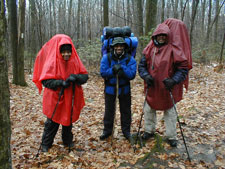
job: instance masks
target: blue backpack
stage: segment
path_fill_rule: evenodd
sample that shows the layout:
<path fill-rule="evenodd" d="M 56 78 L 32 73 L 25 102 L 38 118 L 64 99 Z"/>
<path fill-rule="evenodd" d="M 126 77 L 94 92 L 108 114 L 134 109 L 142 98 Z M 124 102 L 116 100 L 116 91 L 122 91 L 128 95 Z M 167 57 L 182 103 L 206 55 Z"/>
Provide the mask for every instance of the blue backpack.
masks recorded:
<path fill-rule="evenodd" d="M 136 54 L 136 50 L 138 45 L 138 41 L 137 37 L 134 37 L 134 35 L 131 31 L 130 27 L 129 26 L 128 26 L 121 27 L 113 27 L 115 28 L 108 27 L 104 27 L 103 31 L 103 35 L 101 35 L 102 49 L 101 48 L 102 57 L 104 54 L 108 54 L 109 63 L 111 63 L 111 61 L 109 58 L 109 54 L 111 51 L 110 45 L 111 45 L 114 38 L 117 37 L 123 37 L 126 42 L 128 46 L 127 53 L 135 58 Z M 130 59 L 129 58 L 127 63 L 128 63 Z"/>

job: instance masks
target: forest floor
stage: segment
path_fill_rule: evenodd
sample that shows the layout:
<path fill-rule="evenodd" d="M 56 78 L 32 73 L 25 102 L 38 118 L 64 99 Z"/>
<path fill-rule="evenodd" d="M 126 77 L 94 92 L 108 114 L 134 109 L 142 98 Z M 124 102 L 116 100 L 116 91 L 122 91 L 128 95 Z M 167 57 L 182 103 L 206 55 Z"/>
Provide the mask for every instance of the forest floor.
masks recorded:
<path fill-rule="evenodd" d="M 179 141 L 177 148 L 171 148 L 164 140 L 164 136 L 165 128 L 163 118 L 163 112 L 157 112 L 157 133 L 156 137 L 145 142 L 143 147 L 137 146 L 136 153 L 126 139 L 122 135 L 120 123 L 120 115 L 117 111 L 116 118 L 115 133 L 112 146 L 110 137 L 107 141 L 100 141 L 99 137 L 102 133 L 103 127 L 104 103 L 104 83 L 101 77 L 96 73 L 89 71 L 89 81 L 83 86 L 86 104 L 81 113 L 79 120 L 73 124 L 73 130 L 75 147 L 69 154 L 67 149 L 62 145 L 61 134 L 61 127 L 55 138 L 53 146 L 48 153 L 40 153 L 39 157 L 35 158 L 40 145 L 44 124 L 46 118 L 42 113 L 42 95 L 38 95 L 38 90 L 32 82 L 32 75 L 25 74 L 28 87 L 22 87 L 11 84 L 11 74 L 10 76 L 10 91 L 11 97 L 10 104 L 12 130 L 11 147 L 13 168 L 22 168 L 26 169 L 37 168 L 59 169 L 86 168 L 96 169 L 107 168 L 157 168 L 161 169 L 170 168 L 186 169 L 199 168 L 225 169 L 225 72 L 219 73 L 214 72 L 213 66 L 206 66 L 195 64 L 190 72 L 190 83 L 188 92 L 184 92 L 184 99 L 177 104 L 177 109 L 180 119 L 189 153 L 191 158 L 191 162 L 188 161 L 186 152 L 178 124 L 177 129 Z M 139 123 L 142 111 L 144 101 L 143 86 L 143 82 L 138 75 L 132 82 L 132 125 L 131 129 L 132 133 L 137 133 Z"/>

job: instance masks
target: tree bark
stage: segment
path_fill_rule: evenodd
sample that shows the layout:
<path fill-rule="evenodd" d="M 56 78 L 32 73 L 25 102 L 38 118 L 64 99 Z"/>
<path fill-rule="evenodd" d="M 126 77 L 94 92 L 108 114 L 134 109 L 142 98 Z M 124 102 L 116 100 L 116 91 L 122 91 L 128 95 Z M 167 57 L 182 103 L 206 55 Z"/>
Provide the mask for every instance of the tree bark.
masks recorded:
<path fill-rule="evenodd" d="M 72 4 L 73 0 L 70 0 L 69 6 L 68 19 L 68 27 L 67 25 L 68 30 L 66 31 L 68 31 L 68 35 L 71 36 L 71 23 L 72 9 Z"/>
<path fill-rule="evenodd" d="M 103 12 L 104 18 L 103 16 L 104 20 L 104 27 L 109 26 L 109 22 L 108 9 L 108 0 L 103 0 Z"/>
<path fill-rule="evenodd" d="M 182 3 L 181 8 L 182 9 L 181 12 L 181 18 L 182 22 L 184 19 L 185 11 L 187 3 L 189 0 L 186 0 L 185 5 L 184 3 L 184 7 Z"/>
<path fill-rule="evenodd" d="M 56 22 L 57 24 L 56 17 L 56 11 L 55 4 L 55 0 L 52 0 L 53 12 L 53 32 L 52 30 L 53 35 L 55 35 L 58 29 L 57 30 L 57 25 Z"/>
<path fill-rule="evenodd" d="M 218 42 L 217 41 L 218 31 L 218 16 L 215 21 L 214 35 L 214 43 Z M 219 0 L 217 0 L 216 3 L 215 8 L 215 10 L 216 16 L 219 12 Z"/>
<path fill-rule="evenodd" d="M 209 6 L 208 19 L 207 30 L 206 37 L 206 41 L 205 42 L 207 46 L 209 42 L 210 29 L 211 19 L 212 3 L 212 0 L 209 0 Z"/>
<path fill-rule="evenodd" d="M 147 33 L 151 31 L 151 29 L 156 27 L 156 23 L 157 7 L 157 0 L 146 0 L 146 20 L 145 35 L 149 34 Z"/>
<path fill-rule="evenodd" d="M 17 21 L 17 11 L 16 0 L 7 0 L 8 4 L 9 24 L 10 46 L 11 51 L 9 52 L 11 56 L 12 60 L 13 70 L 13 82 L 14 84 L 18 84 L 18 78 L 17 74 L 18 68 L 17 49 L 18 43 L 18 38 Z"/>
<path fill-rule="evenodd" d="M 88 14 L 87 19 L 87 24 L 88 30 L 87 28 L 88 34 L 88 39 L 90 42 L 91 44 L 92 36 L 92 25 L 91 21 L 92 11 L 92 1 L 88 1 L 87 3 L 88 3 L 87 7 L 88 6 L 87 16 Z"/>
<path fill-rule="evenodd" d="M 209 18 L 207 30 L 206 39 L 204 44 L 207 45 L 209 44 L 209 39 L 210 33 L 212 30 L 214 24 L 218 18 L 220 11 L 223 6 L 225 2 L 225 1 L 223 1 L 218 10 L 218 14 L 217 12 L 214 18 L 212 23 L 211 21 L 211 14 L 209 14 L 210 16 L 208 16 Z"/>
<path fill-rule="evenodd" d="M 8 78 L 8 68 L 6 60 L 5 44 L 4 39 L 6 38 L 5 35 L 5 26 L 6 28 L 5 21 L 5 2 L 6 1 L 2 0 L 0 2 L 0 13 L 1 11 L 0 20 L 0 47 L 1 45 L 0 52 L 0 102 L 0 151 L 1 149 L 0 158 L 0 168 L 7 169 L 12 169 L 11 152 L 10 146 L 11 134 L 10 111 L 10 96 Z"/>
<path fill-rule="evenodd" d="M 130 0 L 127 0 L 127 25 L 131 26 L 132 22 L 131 12 L 130 7 Z"/>
<path fill-rule="evenodd" d="M 194 0 L 192 6 L 192 13 L 191 22 L 190 35 L 190 39 L 192 45 L 193 33 L 192 35 L 193 31 L 195 18 L 197 11 L 199 0 Z"/>
<path fill-rule="evenodd" d="M 80 20 L 80 12 L 81 4 L 81 0 L 78 0 L 78 4 L 77 17 L 77 41 L 76 46 L 77 50 L 79 47 L 79 43 L 78 42 L 80 38 L 80 23 L 81 25 Z"/>
<path fill-rule="evenodd" d="M 137 4 L 138 16 L 138 30 L 139 36 L 142 36 L 143 34 L 143 11 L 142 0 L 136 0 Z"/>
<path fill-rule="evenodd" d="M 206 0 L 202 0 L 201 5 L 202 9 L 201 13 L 202 11 L 201 21 L 201 25 L 202 37 L 204 37 L 204 33 L 205 27 L 204 28 L 205 20 L 205 10 Z"/>
<path fill-rule="evenodd" d="M 220 56 L 219 61 L 220 64 L 222 64 L 223 58 L 223 53 L 225 41 L 225 31 L 224 29 L 224 34 L 222 43 L 221 48 Z"/>
<path fill-rule="evenodd" d="M 165 4 L 165 0 L 162 0 L 161 13 L 161 23 L 164 22 L 164 16 L 165 10 L 164 12 Z"/>
<path fill-rule="evenodd" d="M 173 18 L 174 16 L 174 18 L 178 18 L 178 0 L 175 0 L 175 3 L 174 0 L 171 0 L 173 10 L 174 14 Z"/>
<path fill-rule="evenodd" d="M 20 0 L 19 3 L 19 24 L 18 41 L 18 53 L 17 51 L 18 57 L 18 69 L 17 73 L 18 79 L 18 85 L 25 86 L 27 85 L 25 81 L 24 68 L 24 44 L 25 28 L 25 0 Z"/>
<path fill-rule="evenodd" d="M 167 0 L 167 8 L 166 6 L 167 10 L 167 11 L 166 15 L 168 19 L 170 16 L 170 8 L 171 10 L 170 6 L 171 8 L 170 0 Z"/>

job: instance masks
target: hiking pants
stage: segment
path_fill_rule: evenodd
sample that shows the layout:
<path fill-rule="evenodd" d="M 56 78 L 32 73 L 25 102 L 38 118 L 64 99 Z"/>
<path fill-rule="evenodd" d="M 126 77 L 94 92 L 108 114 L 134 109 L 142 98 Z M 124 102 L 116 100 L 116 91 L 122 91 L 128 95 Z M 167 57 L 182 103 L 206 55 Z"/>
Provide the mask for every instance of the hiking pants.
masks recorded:
<path fill-rule="evenodd" d="M 124 95 L 119 95 L 119 102 L 121 121 L 121 126 L 124 136 L 128 136 L 130 135 L 131 117 L 131 93 Z M 115 112 L 115 104 L 116 96 L 114 95 L 105 94 L 105 108 L 104 121 L 103 119 L 104 124 L 104 128 L 103 133 L 106 134 L 112 134 L 114 120 Z"/>
<path fill-rule="evenodd" d="M 42 146 L 46 146 L 50 148 L 52 146 L 54 139 L 55 136 L 58 130 L 59 126 L 59 124 L 52 121 L 51 119 L 47 118 L 46 122 L 45 123 L 44 130 L 42 138 Z M 66 145 L 70 145 L 68 144 L 72 143 L 73 137 L 72 130 L 71 132 L 72 128 L 72 124 L 71 126 L 63 126 L 62 124 L 62 136 L 63 144 Z"/>
<path fill-rule="evenodd" d="M 164 111 L 164 118 L 166 130 L 165 136 L 170 140 L 177 140 L 176 123 L 177 119 L 177 115 L 174 109 L 174 107 L 171 108 Z M 144 116 L 145 124 L 144 122 L 145 132 L 151 133 L 154 133 L 156 129 L 157 118 L 156 115 L 156 110 L 152 109 L 148 104 L 146 101 L 146 104 L 144 106 Z"/>

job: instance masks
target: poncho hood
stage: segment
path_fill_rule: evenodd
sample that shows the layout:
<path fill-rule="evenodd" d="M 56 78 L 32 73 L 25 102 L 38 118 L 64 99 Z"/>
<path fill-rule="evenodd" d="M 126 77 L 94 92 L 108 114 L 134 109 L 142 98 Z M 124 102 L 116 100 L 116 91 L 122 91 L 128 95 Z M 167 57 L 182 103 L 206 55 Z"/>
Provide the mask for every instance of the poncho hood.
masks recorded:
<path fill-rule="evenodd" d="M 39 90 L 40 94 L 42 90 L 42 80 L 51 79 L 58 79 L 65 80 L 72 74 L 88 74 L 78 55 L 70 37 L 66 35 L 62 34 L 57 34 L 50 39 L 41 49 L 38 53 L 34 64 L 33 81 Z M 75 92 L 73 95 L 72 89 L 72 85 L 68 88 L 66 88 L 57 108 L 54 116 L 52 120 L 63 125 L 68 126 L 79 118 L 80 112 L 83 107 L 85 103 L 84 102 L 83 91 L 81 86 L 75 85 Z M 43 113 L 49 118 L 51 118 L 53 112 L 56 104 L 59 97 L 59 93 L 60 89 L 55 91 L 47 88 L 45 88 L 43 96 Z M 72 53 L 69 60 L 67 61 L 64 60 L 60 52 L 60 47 L 64 44 L 70 44 L 72 47 Z M 72 96 L 74 95 L 74 101 L 73 112 L 71 116 L 72 100 Z"/>

